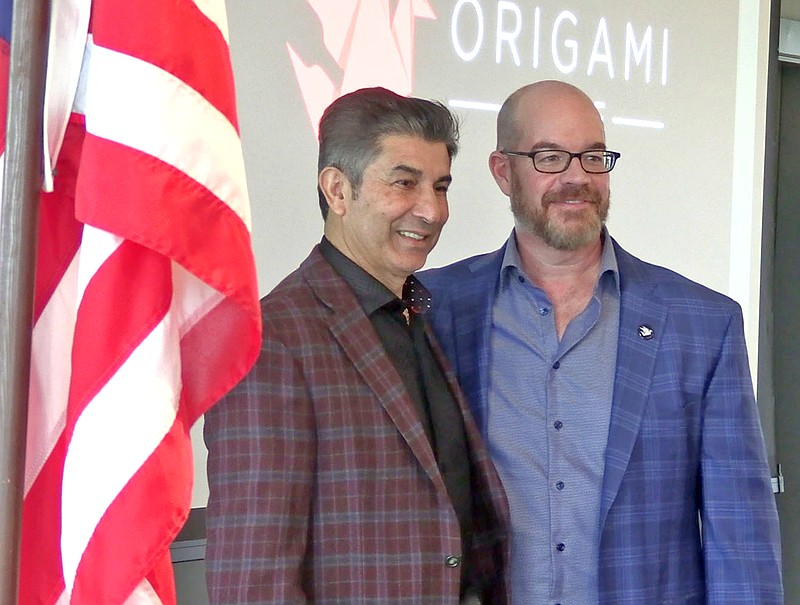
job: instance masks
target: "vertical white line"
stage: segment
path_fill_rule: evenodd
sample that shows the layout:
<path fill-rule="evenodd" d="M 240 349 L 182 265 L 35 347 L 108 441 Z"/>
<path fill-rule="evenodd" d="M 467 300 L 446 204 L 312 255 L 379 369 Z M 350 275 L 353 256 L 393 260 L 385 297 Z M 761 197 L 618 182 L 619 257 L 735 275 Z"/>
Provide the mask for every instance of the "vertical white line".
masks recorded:
<path fill-rule="evenodd" d="M 541 9 L 537 6 L 534 12 L 534 29 L 533 52 L 533 69 L 539 68 L 540 33 L 541 27 Z"/>
<path fill-rule="evenodd" d="M 729 295 L 742 305 L 753 380 L 757 379 L 757 351 L 759 327 L 759 303 L 762 219 L 766 114 L 766 48 L 769 35 L 769 1 L 739 0 L 739 15 L 734 144 L 732 186 L 730 238 Z"/>

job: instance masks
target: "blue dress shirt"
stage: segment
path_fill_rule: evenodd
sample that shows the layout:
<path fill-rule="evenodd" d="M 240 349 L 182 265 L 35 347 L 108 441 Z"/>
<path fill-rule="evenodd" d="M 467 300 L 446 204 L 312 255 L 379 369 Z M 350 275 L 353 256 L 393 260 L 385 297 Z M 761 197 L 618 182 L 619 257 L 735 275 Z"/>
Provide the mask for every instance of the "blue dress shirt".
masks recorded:
<path fill-rule="evenodd" d="M 553 307 L 543 290 L 535 286 L 523 272 L 514 236 L 505 251 L 492 318 L 487 442 L 509 498 L 512 526 L 512 551 L 510 577 L 512 605 L 585 605 L 598 602 L 599 509 L 615 371 L 620 304 L 617 265 L 612 245 L 604 246 L 598 283 L 586 308 L 570 322 L 560 342 L 557 335 Z"/>

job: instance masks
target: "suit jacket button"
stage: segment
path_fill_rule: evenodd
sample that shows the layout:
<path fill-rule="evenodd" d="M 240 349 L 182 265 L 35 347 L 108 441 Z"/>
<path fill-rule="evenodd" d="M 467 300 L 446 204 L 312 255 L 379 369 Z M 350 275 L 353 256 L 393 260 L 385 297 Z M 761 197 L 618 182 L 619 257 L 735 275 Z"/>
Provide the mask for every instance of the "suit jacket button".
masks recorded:
<path fill-rule="evenodd" d="M 453 568 L 458 567 L 461 563 L 461 557 L 453 555 L 446 557 L 445 563 L 448 567 Z"/>

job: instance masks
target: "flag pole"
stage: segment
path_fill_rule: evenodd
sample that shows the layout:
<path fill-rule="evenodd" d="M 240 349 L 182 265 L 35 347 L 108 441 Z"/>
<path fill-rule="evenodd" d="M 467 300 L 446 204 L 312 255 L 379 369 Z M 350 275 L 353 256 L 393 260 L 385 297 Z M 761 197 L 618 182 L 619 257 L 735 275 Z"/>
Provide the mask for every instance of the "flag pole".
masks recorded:
<path fill-rule="evenodd" d="M 17 601 L 24 472 L 24 459 L 31 344 L 31 334 L 39 201 L 42 178 L 43 106 L 50 0 L 14 0 L 10 59 L 6 155 L 0 214 L 0 605 L 16 605 Z"/>

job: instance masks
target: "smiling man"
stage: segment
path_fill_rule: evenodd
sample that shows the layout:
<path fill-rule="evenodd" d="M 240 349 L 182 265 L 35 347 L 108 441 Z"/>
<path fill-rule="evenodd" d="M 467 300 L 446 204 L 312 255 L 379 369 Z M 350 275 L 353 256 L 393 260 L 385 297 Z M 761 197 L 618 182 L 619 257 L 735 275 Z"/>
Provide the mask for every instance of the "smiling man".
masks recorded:
<path fill-rule="evenodd" d="M 325 221 L 324 236 L 302 265 L 262 300 L 264 336 L 260 358 L 247 378 L 205 415 L 209 481 L 207 575 L 210 600 L 214 605 L 292 603 L 386 605 L 505 604 L 504 565 L 506 558 L 507 507 L 501 487 L 456 383 L 423 317 L 431 298 L 411 274 L 423 266 L 448 217 L 447 195 L 451 161 L 457 150 L 458 124 L 444 105 L 375 88 L 356 91 L 335 101 L 321 117 L 318 171 L 319 204 Z"/>
<path fill-rule="evenodd" d="M 610 200 L 609 174 L 621 154 L 607 149 L 603 123 L 590 98 L 572 85 L 546 80 L 513 92 L 498 113 L 497 148 L 489 156 L 489 168 L 501 191 L 510 198 L 515 227 L 502 249 L 422 274 L 433 295 L 432 325 L 455 368 L 508 494 L 512 529 L 510 580 L 512 605 L 602 604 L 617 605 L 782 604 L 780 545 L 777 516 L 747 361 L 741 310 L 734 301 L 661 267 L 646 263 L 625 252 L 604 228 Z"/>

